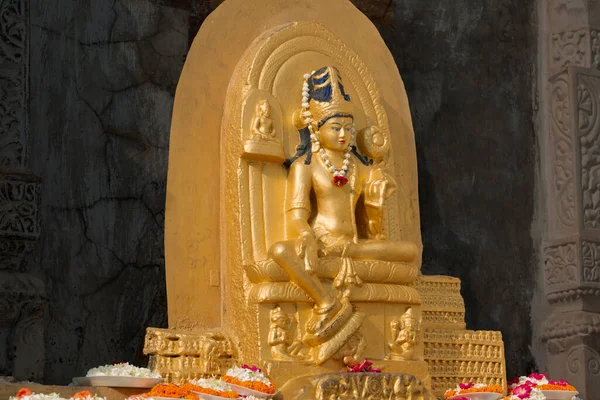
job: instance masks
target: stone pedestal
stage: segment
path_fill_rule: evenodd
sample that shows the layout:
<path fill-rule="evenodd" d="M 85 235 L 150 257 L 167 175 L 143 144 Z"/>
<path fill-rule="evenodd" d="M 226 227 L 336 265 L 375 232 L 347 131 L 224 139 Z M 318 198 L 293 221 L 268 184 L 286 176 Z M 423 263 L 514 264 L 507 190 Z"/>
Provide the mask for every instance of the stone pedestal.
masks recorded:
<path fill-rule="evenodd" d="M 421 276 L 413 286 L 418 292 L 422 300 L 424 362 L 402 364 L 397 361 L 375 361 L 375 365 L 385 371 L 401 370 L 404 374 L 385 374 L 369 378 L 369 374 L 336 374 L 326 373 L 328 366 L 319 367 L 307 362 L 302 368 L 313 371 L 310 375 L 318 377 L 315 381 L 307 378 L 293 380 L 294 376 L 288 376 L 290 371 L 285 362 L 273 362 L 268 365 L 270 375 L 275 372 L 283 381 L 289 381 L 288 390 L 300 393 L 303 387 L 310 384 L 319 389 L 313 393 L 326 393 L 330 386 L 342 386 L 361 394 L 388 393 L 386 387 L 393 386 L 390 382 L 407 380 L 417 385 L 430 385 L 435 396 L 442 396 L 445 390 L 464 381 L 484 382 L 499 385 L 506 388 L 506 370 L 502 337 L 499 332 L 466 330 L 464 319 L 464 302 L 460 294 L 460 279 L 442 276 Z M 180 383 L 190 379 L 224 374 L 229 367 L 239 362 L 237 347 L 228 335 L 218 331 L 194 331 L 148 328 L 144 352 L 150 356 L 149 368 L 158 371 L 170 381 Z M 381 393 L 368 388 L 379 386 Z M 423 382 L 418 376 L 428 376 Z"/>

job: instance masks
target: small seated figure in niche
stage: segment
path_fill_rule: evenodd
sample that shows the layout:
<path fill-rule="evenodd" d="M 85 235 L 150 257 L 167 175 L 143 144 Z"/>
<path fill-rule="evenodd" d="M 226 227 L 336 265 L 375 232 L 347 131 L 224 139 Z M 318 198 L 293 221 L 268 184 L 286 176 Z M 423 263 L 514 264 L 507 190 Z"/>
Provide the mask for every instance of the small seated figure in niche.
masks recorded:
<path fill-rule="evenodd" d="M 271 310 L 270 315 L 270 327 L 268 339 L 268 343 L 271 347 L 271 352 L 274 358 L 280 360 L 285 360 L 290 361 L 297 360 L 301 357 L 299 353 L 302 345 L 301 341 L 293 339 L 291 334 L 292 326 L 292 319 L 279 306 Z"/>
<path fill-rule="evenodd" d="M 269 256 L 284 269 L 292 282 L 305 292 L 314 302 L 312 314 L 306 325 L 306 334 L 303 340 L 310 345 L 315 337 L 341 328 L 352 314 L 348 312 L 349 304 L 348 295 L 352 285 L 361 286 L 360 279 L 353 270 L 353 259 L 399 262 L 413 262 L 419 253 L 415 243 L 401 241 L 381 240 L 359 237 L 357 226 L 357 206 L 363 207 L 365 196 L 376 206 L 391 194 L 393 183 L 388 174 L 358 152 L 355 143 L 354 107 L 345 91 L 338 69 L 334 67 L 324 67 L 310 74 L 306 74 L 302 92 L 302 107 L 294 116 L 295 124 L 300 134 L 300 142 L 296 155 L 286 162 L 289 169 L 285 207 L 289 240 L 275 243 L 269 250 Z M 337 295 L 327 290 L 316 274 L 319 258 L 326 257 L 341 257 L 343 265 L 333 284 L 338 291 Z M 374 230 L 381 229 L 381 221 L 366 222 L 368 227 Z M 371 232 L 370 238 L 383 239 L 382 232 Z M 316 210 L 311 210 L 311 196 L 315 198 Z"/>
<path fill-rule="evenodd" d="M 251 131 L 251 138 L 254 140 L 274 140 L 276 135 L 274 123 L 273 119 L 271 117 L 271 106 L 267 100 L 260 100 L 256 107 L 256 115 L 252 122 Z"/>
<path fill-rule="evenodd" d="M 391 352 L 392 352 L 391 357 L 395 359 L 408 360 L 412 360 L 414 356 L 417 339 L 419 324 L 416 317 L 414 315 L 413 310 L 410 306 L 401 317 L 397 320 L 392 321 L 391 328 L 393 341 L 388 345 Z"/>

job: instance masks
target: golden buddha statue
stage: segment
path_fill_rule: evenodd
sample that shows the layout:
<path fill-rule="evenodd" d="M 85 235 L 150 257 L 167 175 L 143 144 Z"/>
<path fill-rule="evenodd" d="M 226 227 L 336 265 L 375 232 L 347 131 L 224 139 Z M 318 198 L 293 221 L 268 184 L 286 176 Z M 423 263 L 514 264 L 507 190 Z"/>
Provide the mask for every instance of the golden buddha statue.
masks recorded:
<path fill-rule="evenodd" d="M 284 398 L 305 399 L 403 398 L 428 399 L 466 379 L 505 384 L 503 347 L 499 332 L 484 336 L 466 330 L 458 278 L 420 276 L 421 249 L 415 143 L 406 93 L 393 60 L 373 25 L 346 0 L 305 0 L 298 3 L 226 0 L 202 27 L 187 58 L 177 90 L 171 131 L 165 230 L 165 247 L 169 329 L 149 328 L 144 352 L 150 355 L 150 366 L 172 382 L 223 373 L 234 363 L 256 364 L 274 381 Z M 470 351 L 478 345 L 493 347 L 495 356 L 490 361 Z M 345 372 L 364 365 L 367 359 L 382 373 Z M 239 31 L 223 29 L 242 9 Z"/>
<path fill-rule="evenodd" d="M 295 122 L 302 138 L 296 155 L 288 162 L 290 169 L 287 182 L 286 213 L 289 240 L 275 243 L 269 250 L 269 255 L 285 270 L 291 281 L 303 290 L 316 303 L 306 327 L 306 343 L 321 343 L 314 335 L 326 329 L 331 336 L 333 321 L 339 326 L 344 322 L 336 319 L 343 311 L 342 302 L 348 295 L 349 283 L 360 284 L 360 277 L 353 272 L 352 259 L 411 262 L 415 260 L 418 250 L 415 244 L 408 242 L 382 240 L 383 232 L 370 230 L 369 234 L 380 239 L 360 238 L 358 228 L 357 205 L 363 206 L 375 196 L 379 206 L 383 207 L 382 201 L 392 193 L 394 182 L 381 167 L 358 152 L 355 144 L 356 134 L 352 103 L 349 95 L 345 93 L 341 75 L 336 67 L 327 66 L 305 76 L 302 107 L 295 115 Z M 326 290 L 315 273 L 319 259 L 319 255 L 341 257 L 347 267 L 339 271 L 336 288 L 343 290 L 339 293 L 332 293 Z M 311 193 L 316 199 L 316 211 L 311 215 Z M 366 221 L 367 227 L 381 226 L 381 221 Z M 349 319 L 349 313 L 341 319 Z"/>
<path fill-rule="evenodd" d="M 266 100 L 262 100 L 257 104 L 256 111 L 256 115 L 253 122 L 252 127 L 252 138 L 256 140 L 273 140 L 275 137 L 275 132 L 274 123 L 271 117 L 271 108 L 269 102 Z"/>

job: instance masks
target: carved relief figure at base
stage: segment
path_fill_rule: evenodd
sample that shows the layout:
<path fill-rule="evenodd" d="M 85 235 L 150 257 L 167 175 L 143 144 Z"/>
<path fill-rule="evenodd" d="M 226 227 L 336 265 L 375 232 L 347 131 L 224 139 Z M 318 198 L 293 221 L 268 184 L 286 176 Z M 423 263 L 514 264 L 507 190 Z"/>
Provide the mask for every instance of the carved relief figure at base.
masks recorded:
<path fill-rule="evenodd" d="M 418 337 L 418 333 L 420 329 L 420 323 L 413 314 L 412 308 L 409 307 L 399 320 L 392 321 L 391 328 L 393 341 L 387 345 L 391 352 L 388 357 L 392 359 L 406 360 L 410 360 L 414 358 Z"/>
<path fill-rule="evenodd" d="M 288 315 L 279 306 L 270 311 L 270 319 L 271 323 L 269 333 L 269 337 L 268 342 L 271 347 L 271 352 L 274 358 L 278 360 L 283 360 L 292 361 L 303 358 L 299 353 L 302 347 L 302 342 L 293 336 L 292 323 L 296 324 L 289 315 Z"/>

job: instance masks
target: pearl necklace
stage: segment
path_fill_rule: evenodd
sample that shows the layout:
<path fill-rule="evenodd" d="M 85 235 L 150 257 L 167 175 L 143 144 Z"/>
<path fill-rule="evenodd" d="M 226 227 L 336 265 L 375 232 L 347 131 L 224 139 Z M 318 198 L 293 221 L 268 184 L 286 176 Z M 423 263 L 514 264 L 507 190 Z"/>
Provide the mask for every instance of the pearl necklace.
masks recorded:
<path fill-rule="evenodd" d="M 317 136 L 314 132 L 312 124 L 312 115 L 309 109 L 309 102 L 310 98 L 308 80 L 315 71 L 310 74 L 305 74 L 302 95 L 302 115 L 310 133 L 311 142 L 319 153 L 324 164 L 333 175 L 333 183 L 340 187 L 345 185 L 348 181 L 347 175 L 349 174 L 350 168 L 350 162 L 352 150 L 352 146 L 355 141 L 356 130 L 355 129 L 354 123 L 352 123 L 352 132 L 351 143 L 345 150 L 344 159 L 342 167 L 339 169 L 332 165 L 331 161 L 325 151 L 321 146 Z"/>

